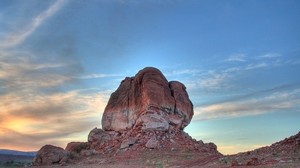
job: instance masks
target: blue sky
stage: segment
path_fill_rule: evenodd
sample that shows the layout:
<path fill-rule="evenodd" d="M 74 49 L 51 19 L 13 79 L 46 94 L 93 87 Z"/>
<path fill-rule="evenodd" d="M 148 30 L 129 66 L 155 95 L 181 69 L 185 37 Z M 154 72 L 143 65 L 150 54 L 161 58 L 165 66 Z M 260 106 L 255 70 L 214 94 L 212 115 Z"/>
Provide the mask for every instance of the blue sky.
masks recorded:
<path fill-rule="evenodd" d="M 234 153 L 248 150 L 267 145 L 296 133 L 300 130 L 300 77 L 300 2 L 296 0 L 248 0 L 244 1 L 232 0 L 167 0 L 163 1 L 157 0 L 49 0 L 45 1 L 33 0 L 1 0 L 0 6 L 0 148 L 6 148 L 24 150 L 37 150 L 44 144 L 49 143 L 64 147 L 68 141 L 85 141 L 89 131 L 95 127 L 100 127 L 101 116 L 110 94 L 116 89 L 123 78 L 134 75 L 141 69 L 147 66 L 157 67 L 165 74 L 168 80 L 178 80 L 185 84 L 194 106 L 195 115 L 190 125 L 185 129 L 191 136 L 208 142 L 212 141 L 216 143 L 222 153 Z"/>

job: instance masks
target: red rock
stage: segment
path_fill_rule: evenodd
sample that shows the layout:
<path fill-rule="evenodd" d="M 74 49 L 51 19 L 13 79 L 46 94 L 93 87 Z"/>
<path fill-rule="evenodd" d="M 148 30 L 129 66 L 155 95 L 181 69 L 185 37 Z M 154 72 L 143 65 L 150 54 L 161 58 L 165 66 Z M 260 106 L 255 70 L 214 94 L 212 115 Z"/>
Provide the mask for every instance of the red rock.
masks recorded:
<path fill-rule="evenodd" d="M 61 164 L 67 160 L 67 152 L 62 148 L 50 145 L 45 145 L 38 151 L 36 156 L 33 160 L 33 164 L 38 166 L 43 165 Z"/>
<path fill-rule="evenodd" d="M 251 158 L 251 160 L 247 162 L 247 164 L 245 165 L 250 166 L 255 166 L 260 164 L 259 160 L 257 159 L 259 158 Z"/>
<path fill-rule="evenodd" d="M 168 122 L 163 116 L 156 113 L 147 113 L 143 115 L 136 121 L 137 125 L 140 124 L 142 125 L 142 130 L 164 130 L 164 131 L 169 129 L 169 124 Z"/>
<path fill-rule="evenodd" d="M 192 118 L 193 114 L 193 105 L 190 100 L 186 91 L 186 87 L 181 83 L 177 81 L 173 81 L 169 83 L 172 95 L 175 99 L 175 114 L 179 114 L 178 115 L 183 118 L 181 127 L 182 129 L 189 124 Z"/>
<path fill-rule="evenodd" d="M 231 163 L 232 168 L 233 167 L 236 166 L 240 166 L 240 165 L 237 160 L 233 160 Z"/>
<path fill-rule="evenodd" d="M 95 148 L 98 147 L 98 148 L 102 146 L 109 141 L 111 141 L 113 135 L 108 132 L 104 131 L 101 129 L 94 128 L 89 134 L 88 137 L 88 143 L 90 144 L 91 148 Z"/>
<path fill-rule="evenodd" d="M 217 147 L 214 143 L 210 142 L 206 144 L 205 144 L 209 149 L 211 151 L 217 151 Z"/>
<path fill-rule="evenodd" d="M 80 153 L 82 149 L 83 150 L 88 148 L 88 143 L 86 142 L 71 142 L 69 143 L 68 143 L 65 149 L 65 150 L 69 152 Z"/>
<path fill-rule="evenodd" d="M 159 147 L 159 142 L 155 137 L 151 137 L 153 138 L 149 139 L 145 145 L 145 147 L 151 149 L 155 149 Z"/>
<path fill-rule="evenodd" d="M 85 156 L 90 156 L 95 154 L 96 153 L 95 150 L 91 150 L 83 149 L 82 151 L 81 149 L 80 155 Z"/>
<path fill-rule="evenodd" d="M 128 147 L 136 143 L 137 141 L 137 139 L 136 138 L 128 137 L 130 138 L 126 139 L 121 143 L 120 148 L 121 149 L 127 148 Z"/>
<path fill-rule="evenodd" d="M 280 161 L 273 159 L 269 159 L 265 161 L 265 164 L 268 165 L 273 165 L 278 163 Z"/>
<path fill-rule="evenodd" d="M 130 78 L 128 77 L 123 80 L 117 90 L 112 94 L 106 107 L 102 119 L 102 128 L 106 131 L 122 131 L 131 129 L 137 124 L 143 124 L 145 128 L 163 130 L 171 128 L 175 129 L 178 128 L 182 129 L 189 124 L 193 115 L 193 106 L 189 98 L 184 85 L 179 82 L 171 82 L 169 83 L 162 73 L 158 69 L 149 67 L 138 72 L 135 76 Z M 155 126 L 158 122 L 162 122 L 161 126 L 155 128 Z M 171 127 L 167 126 L 171 123 Z M 139 119 L 140 117 L 144 118 Z"/>

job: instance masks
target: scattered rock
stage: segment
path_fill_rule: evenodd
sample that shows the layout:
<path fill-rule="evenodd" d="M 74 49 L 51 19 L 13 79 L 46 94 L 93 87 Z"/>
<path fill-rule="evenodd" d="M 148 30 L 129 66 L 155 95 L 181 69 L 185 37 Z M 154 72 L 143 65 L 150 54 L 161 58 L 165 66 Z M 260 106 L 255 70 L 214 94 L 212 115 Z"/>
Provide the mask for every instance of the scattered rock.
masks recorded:
<path fill-rule="evenodd" d="M 149 139 L 145 145 L 145 147 L 150 149 L 154 149 L 158 148 L 159 144 L 159 142 L 156 138 L 153 138 Z"/>
<path fill-rule="evenodd" d="M 128 148 L 130 146 L 136 143 L 137 141 L 137 139 L 135 138 L 129 137 L 129 138 L 123 141 L 120 146 L 120 149 Z"/>
<path fill-rule="evenodd" d="M 61 164 L 67 161 L 67 152 L 62 148 L 50 145 L 45 145 L 38 151 L 36 156 L 33 161 L 33 164 L 37 166 L 45 165 L 60 164 Z"/>

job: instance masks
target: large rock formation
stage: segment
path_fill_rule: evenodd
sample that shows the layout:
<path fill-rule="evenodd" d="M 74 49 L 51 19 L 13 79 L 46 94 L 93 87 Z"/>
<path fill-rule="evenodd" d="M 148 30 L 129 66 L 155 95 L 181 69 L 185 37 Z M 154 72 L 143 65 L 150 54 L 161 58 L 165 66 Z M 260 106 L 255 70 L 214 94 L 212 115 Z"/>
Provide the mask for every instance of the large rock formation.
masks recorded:
<path fill-rule="evenodd" d="M 193 139 L 186 133 L 183 130 L 191 121 L 193 114 L 193 105 L 190 100 L 187 93 L 186 88 L 182 83 L 175 81 L 168 82 L 162 73 L 157 68 L 147 67 L 140 71 L 133 77 L 128 77 L 123 80 L 117 90 L 111 95 L 102 117 L 102 129 L 93 129 L 87 138 L 91 148 L 101 153 L 124 151 L 133 149 L 135 151 L 147 149 L 159 149 L 164 150 L 176 148 L 186 149 L 204 152 L 219 155 L 216 146 L 212 143 L 205 144 L 201 141 L 197 141 Z"/>
<path fill-rule="evenodd" d="M 106 131 L 122 131 L 131 129 L 139 125 L 143 125 L 142 129 L 166 130 L 173 129 L 182 129 L 190 123 L 193 115 L 193 106 L 189 98 L 185 87 L 182 83 L 175 81 L 169 82 L 159 70 L 155 68 L 148 67 L 138 72 L 138 74 L 134 77 L 128 77 L 123 80 L 117 90 L 112 94 L 106 107 L 102 119 L 102 128 Z"/>
<path fill-rule="evenodd" d="M 140 71 L 133 77 L 128 77 L 123 80 L 117 90 L 111 95 L 102 117 L 102 129 L 95 128 L 88 134 L 88 143 L 77 142 L 69 143 L 66 148 L 67 154 L 71 156 L 87 156 L 97 154 L 107 154 L 116 157 L 119 155 L 128 156 L 137 156 L 147 150 L 177 152 L 192 151 L 196 153 L 200 152 L 203 156 L 207 156 L 211 158 L 217 158 L 221 156 L 216 147 L 212 142 L 206 144 L 201 141 L 197 141 L 182 130 L 190 123 L 193 116 L 193 105 L 189 98 L 185 87 L 182 83 L 175 81 L 168 82 L 162 73 L 158 69 L 149 67 Z M 38 165 L 44 164 L 40 160 L 48 159 L 48 155 L 38 155 L 39 161 L 34 162 Z M 47 164 L 60 162 L 60 159 L 51 159 Z M 44 146 L 38 153 L 44 153 Z M 53 154 L 57 150 L 53 150 Z"/>

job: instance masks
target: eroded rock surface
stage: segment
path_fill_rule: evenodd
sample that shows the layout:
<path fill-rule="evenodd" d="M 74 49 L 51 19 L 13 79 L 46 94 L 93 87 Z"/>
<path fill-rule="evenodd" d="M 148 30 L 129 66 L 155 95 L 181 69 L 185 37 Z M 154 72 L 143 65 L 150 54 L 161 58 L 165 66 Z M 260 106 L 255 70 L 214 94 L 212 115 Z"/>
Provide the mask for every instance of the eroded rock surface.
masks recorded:
<path fill-rule="evenodd" d="M 148 67 L 140 71 L 133 77 L 128 77 L 123 80 L 117 90 L 112 94 L 106 107 L 102 119 L 102 128 L 106 131 L 121 131 L 128 130 L 140 124 L 143 125 L 143 129 L 156 129 L 160 130 L 177 129 L 182 129 L 190 123 L 193 115 L 193 106 L 189 98 L 184 85 L 178 81 L 169 82 L 159 70 L 155 68 Z"/>

